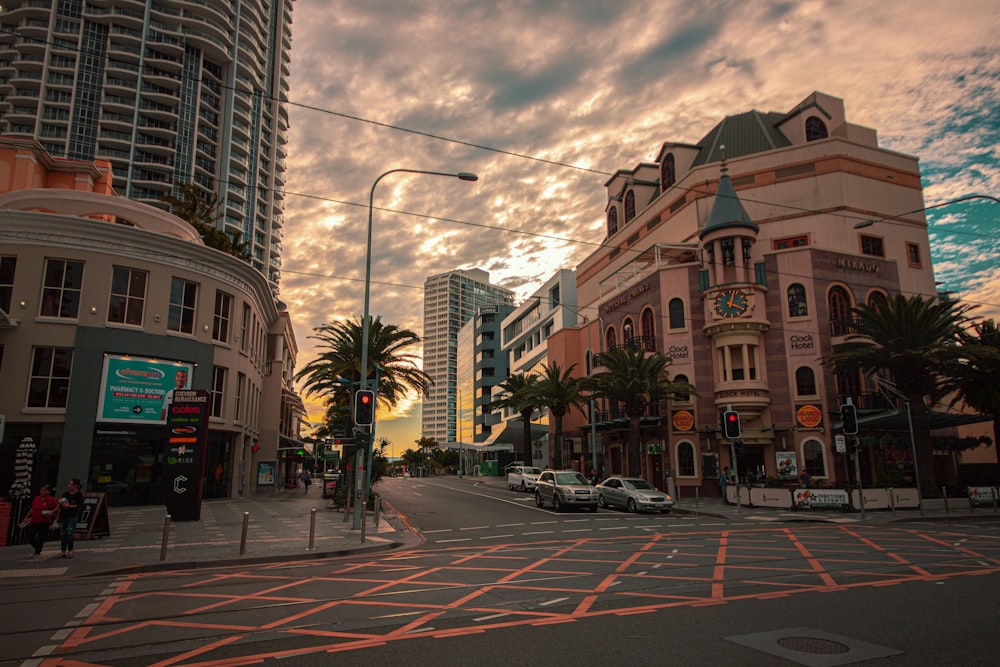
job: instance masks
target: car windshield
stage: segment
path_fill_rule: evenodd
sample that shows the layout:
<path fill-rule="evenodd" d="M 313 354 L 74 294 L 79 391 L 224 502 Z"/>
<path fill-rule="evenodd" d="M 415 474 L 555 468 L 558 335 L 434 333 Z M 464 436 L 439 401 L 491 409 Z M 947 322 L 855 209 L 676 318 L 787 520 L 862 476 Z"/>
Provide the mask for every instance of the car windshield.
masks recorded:
<path fill-rule="evenodd" d="M 534 467 L 525 467 L 527 468 L 523 468 L 523 473 L 526 474 L 538 475 L 542 471 L 538 468 Z"/>
<path fill-rule="evenodd" d="M 586 479 L 579 473 L 575 472 L 567 472 L 563 473 L 556 473 L 556 484 L 578 484 L 587 485 L 588 483 Z"/>
<path fill-rule="evenodd" d="M 653 486 L 644 479 L 634 478 L 632 479 L 623 479 L 622 482 L 626 488 L 636 490 L 655 490 Z"/>

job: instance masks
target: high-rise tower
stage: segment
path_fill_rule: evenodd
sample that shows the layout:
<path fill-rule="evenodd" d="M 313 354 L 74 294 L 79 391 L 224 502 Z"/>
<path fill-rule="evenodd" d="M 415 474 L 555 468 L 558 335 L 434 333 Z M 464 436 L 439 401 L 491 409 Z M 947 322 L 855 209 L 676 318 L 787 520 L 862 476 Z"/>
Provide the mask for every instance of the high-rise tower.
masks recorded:
<path fill-rule="evenodd" d="M 469 269 L 450 272 L 429 277 L 425 280 L 424 303 L 424 336 L 423 369 L 432 379 L 434 383 L 422 406 L 422 436 L 435 439 L 439 444 L 457 441 L 456 423 L 456 393 L 458 377 L 458 336 L 462 326 L 472 318 L 480 307 L 495 305 L 513 305 L 514 294 L 509 290 L 490 284 L 488 272 L 478 269 Z"/>
<path fill-rule="evenodd" d="M 276 288 L 280 278 L 283 199 L 288 119 L 283 99 L 287 99 L 290 60 L 292 0 L 104 0 L 100 2 L 10 0 L 0 8 L 0 133 L 37 139 L 52 156 L 90 161 L 102 157 L 112 161 L 115 190 L 121 195 L 163 208 L 162 196 L 174 193 L 178 184 L 194 183 L 220 203 L 217 227 L 247 245 L 250 261 Z"/>

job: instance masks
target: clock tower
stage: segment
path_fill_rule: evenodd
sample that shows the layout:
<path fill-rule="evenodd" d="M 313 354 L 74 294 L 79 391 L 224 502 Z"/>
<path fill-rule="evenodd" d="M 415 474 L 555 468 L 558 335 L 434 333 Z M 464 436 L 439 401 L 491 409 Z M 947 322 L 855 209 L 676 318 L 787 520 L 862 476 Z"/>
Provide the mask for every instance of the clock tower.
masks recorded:
<path fill-rule="evenodd" d="M 770 403 L 762 335 L 770 328 L 763 303 L 767 288 L 762 265 L 758 267 L 754 260 L 762 261 L 755 249 L 759 228 L 750 218 L 739 199 L 729 177 L 727 167 L 724 161 L 715 200 L 706 223 L 699 235 L 706 267 L 701 273 L 700 284 L 706 317 L 703 332 L 712 342 L 715 405 L 720 413 L 729 406 L 741 413 L 741 420 L 747 433 L 757 433 L 766 438 L 773 437 L 768 429 L 765 435 L 760 429 L 766 425 L 760 420 Z M 766 426 L 771 426 L 769 417 Z"/>

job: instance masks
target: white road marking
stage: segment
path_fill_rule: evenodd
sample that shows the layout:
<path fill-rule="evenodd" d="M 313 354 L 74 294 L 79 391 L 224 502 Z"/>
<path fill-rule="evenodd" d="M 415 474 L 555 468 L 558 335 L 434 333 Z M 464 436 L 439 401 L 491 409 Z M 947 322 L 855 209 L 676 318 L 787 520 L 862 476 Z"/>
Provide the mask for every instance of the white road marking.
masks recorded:
<path fill-rule="evenodd" d="M 437 543 L 442 543 L 460 542 L 464 542 L 471 541 L 471 538 L 455 538 L 457 539 L 439 540 L 438 539 Z"/>
<path fill-rule="evenodd" d="M 497 528 L 512 527 L 522 526 L 526 524 L 523 523 L 513 523 L 509 524 L 499 524 L 496 526 Z"/>
<path fill-rule="evenodd" d="M 488 526 L 475 526 L 471 527 L 463 527 L 458 530 L 460 530 L 464 531 L 465 530 L 482 530 L 487 529 L 490 527 Z"/>
<path fill-rule="evenodd" d="M 527 532 L 523 534 L 526 535 L 535 535 L 548 534 L 552 534 L 555 532 L 553 531 L 536 531 L 534 532 Z"/>
<path fill-rule="evenodd" d="M 479 622 L 490 620 L 507 616 L 511 614 L 503 613 L 499 613 L 493 615 L 475 618 L 472 620 Z"/>
<path fill-rule="evenodd" d="M 491 539 L 498 539 L 514 537 L 514 534 L 502 534 L 496 535 L 485 536 L 480 539 L 486 540 Z"/>
<path fill-rule="evenodd" d="M 539 603 L 539 606 L 549 606 L 570 599 L 567 597 L 561 597 L 563 598 L 558 598 L 545 602 Z"/>

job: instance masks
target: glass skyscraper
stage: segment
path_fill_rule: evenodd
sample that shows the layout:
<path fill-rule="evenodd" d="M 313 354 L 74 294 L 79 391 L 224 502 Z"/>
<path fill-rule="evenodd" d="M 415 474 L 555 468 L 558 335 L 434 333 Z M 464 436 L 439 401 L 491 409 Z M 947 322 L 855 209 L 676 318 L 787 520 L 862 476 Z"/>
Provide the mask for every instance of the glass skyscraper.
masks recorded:
<path fill-rule="evenodd" d="M 195 183 L 207 198 L 218 198 L 220 216 L 215 226 L 246 245 L 250 262 L 277 288 L 280 277 L 288 113 L 280 100 L 287 99 L 291 41 L 291 0 L 12 0 L 0 4 L 0 134 L 34 138 L 54 157 L 88 161 L 106 157 L 113 164 L 114 186 L 119 195 L 164 208 L 163 195 L 178 194 L 178 184 Z"/>

